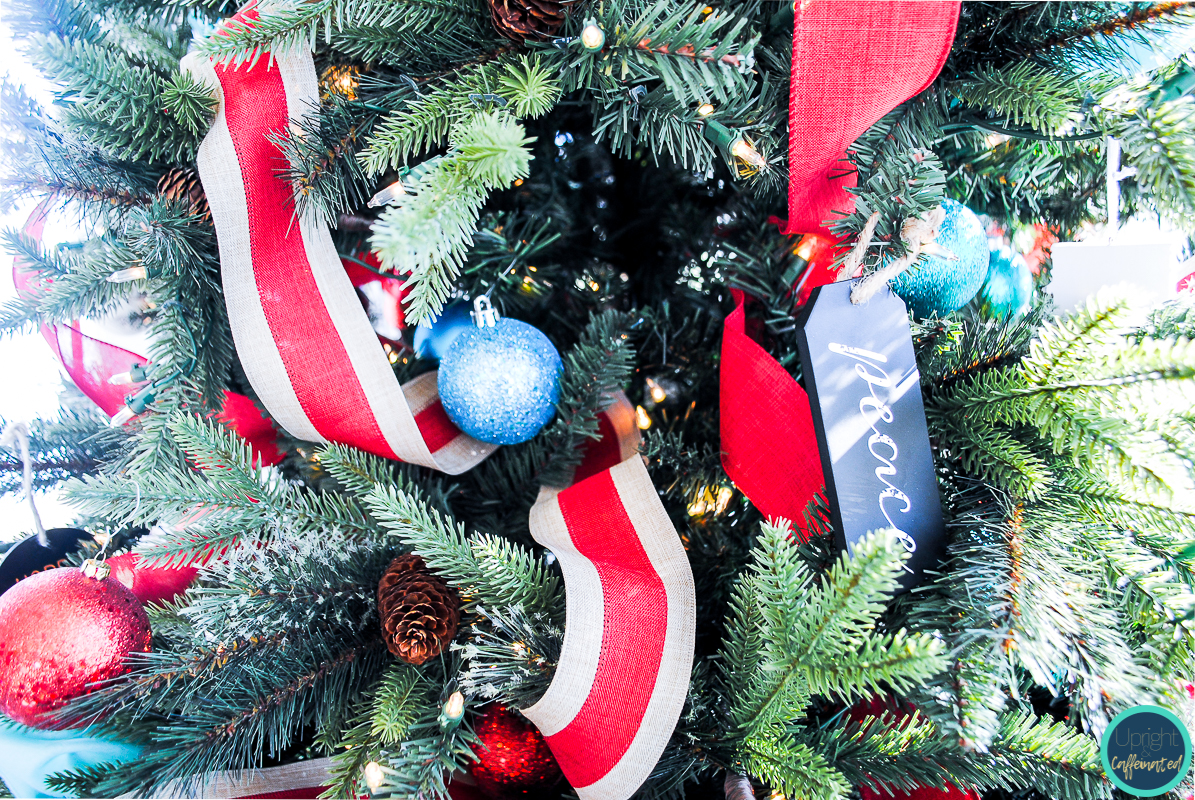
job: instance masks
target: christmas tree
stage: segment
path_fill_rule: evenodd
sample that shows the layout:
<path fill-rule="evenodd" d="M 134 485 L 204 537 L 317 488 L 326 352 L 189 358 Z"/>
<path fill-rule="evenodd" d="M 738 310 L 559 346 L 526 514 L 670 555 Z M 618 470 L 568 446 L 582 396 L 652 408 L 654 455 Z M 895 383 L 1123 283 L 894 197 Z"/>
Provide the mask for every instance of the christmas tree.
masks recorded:
<path fill-rule="evenodd" d="M 28 57 L 59 89 L 52 107 L 4 84 L 5 203 L 44 198 L 40 213 L 75 215 L 92 235 L 76 245 L 44 247 L 34 225 L 4 234 L 24 289 L 0 314 L 2 329 L 67 336 L 73 321 L 133 303 L 152 346 L 81 388 L 93 398 L 123 378 L 116 405 L 83 406 L 32 422 L 28 439 L 34 486 L 64 485 L 90 538 L 69 559 L 104 559 L 144 601 L 138 580 L 172 583 L 144 605 L 153 645 L 124 659 L 117 673 L 17 715 L 15 693 L 1 697 L 11 735 L 64 726 L 141 749 L 137 759 L 100 761 L 50 776 L 49 787 L 85 797 L 199 792 L 215 773 L 318 762 L 325 797 L 558 796 L 868 798 L 888 796 L 1114 798 L 1098 739 L 1121 710 L 1148 704 L 1188 714 L 1195 668 L 1195 304 L 1189 295 L 1148 307 L 1122 291 L 1102 291 L 1077 309 L 1052 304 L 1048 247 L 1121 215 L 1154 216 L 1195 231 L 1195 67 L 1185 55 L 1145 69 L 1139 55 L 1195 23 L 1195 3 L 921 3 L 922 26 L 900 40 L 932 77 L 879 109 L 828 176 L 801 154 L 888 74 L 816 76 L 842 104 L 795 103 L 814 83 L 793 37 L 827 4 L 731 0 L 278 0 L 238 12 L 212 0 L 14 0 L 8 18 Z M 905 297 L 943 526 L 941 552 L 910 581 L 902 532 L 878 526 L 842 548 L 847 500 L 824 483 L 817 436 L 785 440 L 759 420 L 796 418 L 813 380 L 801 339 L 814 288 L 858 276 L 875 298 Z M 851 186 L 826 216 L 803 228 L 793 200 L 814 180 Z M 731 337 L 751 350 L 769 385 L 730 380 Z M 811 493 L 764 499 L 759 476 L 795 487 L 793 462 L 813 470 Z M 656 591 L 585 600 L 584 572 Z M 1133 170 L 1107 207 L 1110 136 Z M 22 489 L 20 453 L 0 461 L 0 490 Z M 367 360 L 358 334 L 370 316 L 381 334 Z M 1024 289 L 1000 294 L 997 256 Z M 596 635 L 593 660 L 580 684 L 577 652 Z M 584 692 L 608 679 L 615 713 Z M 662 651 L 644 686 L 629 665 Z M 902 4 L 865 4 L 881 26 Z M 330 257 L 341 274 L 294 272 Z M 567 741 L 576 719 L 590 719 L 590 739 Z M 764 409 L 777 385 L 798 405 Z"/>

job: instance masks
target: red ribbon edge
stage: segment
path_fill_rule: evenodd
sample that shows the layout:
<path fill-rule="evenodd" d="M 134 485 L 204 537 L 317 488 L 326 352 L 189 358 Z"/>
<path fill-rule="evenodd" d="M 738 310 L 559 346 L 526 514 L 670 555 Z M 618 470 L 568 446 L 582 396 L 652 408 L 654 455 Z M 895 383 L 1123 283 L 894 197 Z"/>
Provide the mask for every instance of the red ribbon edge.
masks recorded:
<path fill-rule="evenodd" d="M 720 430 L 723 468 L 734 483 L 767 518 L 787 518 L 807 539 L 809 527 L 804 513 L 808 504 L 824 485 L 820 458 L 808 396 L 787 371 L 745 332 L 745 293 L 732 289 L 737 308 L 725 319 L 720 368 Z"/>

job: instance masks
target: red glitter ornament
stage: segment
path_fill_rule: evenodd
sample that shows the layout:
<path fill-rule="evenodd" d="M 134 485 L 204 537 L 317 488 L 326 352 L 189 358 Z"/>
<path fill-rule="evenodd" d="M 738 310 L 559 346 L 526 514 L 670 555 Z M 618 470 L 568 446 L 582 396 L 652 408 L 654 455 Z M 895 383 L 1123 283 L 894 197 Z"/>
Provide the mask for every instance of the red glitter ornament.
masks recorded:
<path fill-rule="evenodd" d="M 471 767 L 470 772 L 480 790 L 489 797 L 499 800 L 516 797 L 538 797 L 561 780 L 562 773 L 544 738 L 533 725 L 499 705 L 492 705 L 474 719 L 474 730 L 481 743 L 474 749 L 480 760 Z"/>
<path fill-rule="evenodd" d="M 132 652 L 148 652 L 152 641 L 148 618 L 135 594 L 113 578 L 89 578 L 78 568 L 54 568 L 24 579 L 0 596 L 0 712 L 23 724 L 40 728 L 68 727 L 69 720 L 52 721 L 48 716 L 71 700 L 90 692 L 89 685 L 128 672 L 127 656 Z"/>

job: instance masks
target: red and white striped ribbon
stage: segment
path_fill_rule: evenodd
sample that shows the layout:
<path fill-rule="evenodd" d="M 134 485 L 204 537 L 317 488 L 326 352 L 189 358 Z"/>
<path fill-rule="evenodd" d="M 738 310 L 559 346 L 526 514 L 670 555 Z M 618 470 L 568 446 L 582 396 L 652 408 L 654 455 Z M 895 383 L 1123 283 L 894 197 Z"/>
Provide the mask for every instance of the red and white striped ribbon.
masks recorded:
<path fill-rule="evenodd" d="M 310 53 L 291 52 L 235 67 L 192 56 L 183 63 L 219 94 L 217 119 L 198 152 L 199 169 L 218 233 L 225 295 L 237 351 L 258 396 L 282 426 L 300 439 L 345 443 L 370 452 L 456 474 L 475 466 L 495 448 L 462 434 L 446 417 L 437 395 L 435 372 L 399 387 L 323 224 L 294 215 L 291 186 L 279 175 L 287 163 L 272 138 L 318 105 L 317 81 Z M 560 664 L 545 696 L 524 713 L 540 728 L 581 800 L 626 800 L 649 775 L 676 725 L 687 691 L 695 638 L 695 592 L 686 554 L 637 453 L 638 433 L 631 404 L 619 392 L 598 419 L 602 438 L 590 444 L 569 489 L 544 489 L 531 514 L 531 533 L 560 559 L 566 583 L 567 625 Z M 232 24 L 253 24 L 255 11 L 240 13 Z"/>
<path fill-rule="evenodd" d="M 631 404 L 620 394 L 600 417 L 604 437 L 589 450 L 572 486 L 563 490 L 543 489 L 529 517 L 532 536 L 557 556 L 565 578 L 567 623 L 561 657 L 553 681 L 542 698 L 523 712 L 541 730 L 569 782 L 582 800 L 626 800 L 652 772 L 678 721 L 687 692 L 693 658 L 696 620 L 695 589 L 686 553 L 637 452 L 638 433 Z"/>
<path fill-rule="evenodd" d="M 186 68 L 215 91 L 220 103 L 215 121 L 199 150 L 198 167 L 218 235 L 224 292 L 233 336 L 244 371 L 270 414 L 291 434 L 307 441 L 344 443 L 384 457 L 422 465 L 454 475 L 465 472 L 496 449 L 462 433 L 449 419 L 438 398 L 435 373 L 427 373 L 400 387 L 343 267 L 326 225 L 295 213 L 292 187 L 282 174 L 287 161 L 271 137 L 284 133 L 296 120 L 318 109 L 318 85 L 311 53 L 292 51 L 233 67 L 191 54 L 183 61 Z M 237 16 L 250 25 L 258 14 L 250 9 Z"/>

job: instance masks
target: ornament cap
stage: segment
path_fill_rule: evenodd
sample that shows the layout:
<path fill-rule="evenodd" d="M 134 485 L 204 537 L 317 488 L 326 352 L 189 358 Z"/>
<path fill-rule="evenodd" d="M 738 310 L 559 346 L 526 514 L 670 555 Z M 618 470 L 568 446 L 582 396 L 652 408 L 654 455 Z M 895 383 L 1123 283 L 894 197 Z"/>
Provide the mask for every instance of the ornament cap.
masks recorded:
<path fill-rule="evenodd" d="M 94 559 L 87 559 L 82 564 L 81 569 L 84 575 L 95 580 L 101 580 L 105 579 L 109 576 L 111 569 L 105 562 Z"/>
<path fill-rule="evenodd" d="M 498 311 L 492 307 L 489 297 L 485 295 L 481 295 L 474 299 L 474 309 L 471 315 L 475 325 L 479 328 L 496 327 L 500 315 Z"/>

